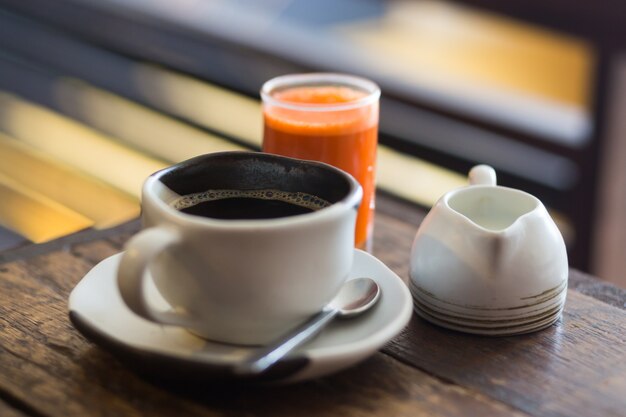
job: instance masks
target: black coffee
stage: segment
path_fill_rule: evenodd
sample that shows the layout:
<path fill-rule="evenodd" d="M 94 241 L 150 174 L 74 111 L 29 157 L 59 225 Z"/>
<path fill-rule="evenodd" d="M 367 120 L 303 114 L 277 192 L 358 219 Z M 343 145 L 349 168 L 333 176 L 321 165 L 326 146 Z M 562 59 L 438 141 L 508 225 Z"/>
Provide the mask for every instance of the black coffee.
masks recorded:
<path fill-rule="evenodd" d="M 181 196 L 169 204 L 174 208 L 184 213 L 218 219 L 264 219 L 285 217 L 309 213 L 331 205 L 328 201 L 309 194 L 298 192 L 289 192 L 267 189 L 265 190 L 212 190 Z"/>

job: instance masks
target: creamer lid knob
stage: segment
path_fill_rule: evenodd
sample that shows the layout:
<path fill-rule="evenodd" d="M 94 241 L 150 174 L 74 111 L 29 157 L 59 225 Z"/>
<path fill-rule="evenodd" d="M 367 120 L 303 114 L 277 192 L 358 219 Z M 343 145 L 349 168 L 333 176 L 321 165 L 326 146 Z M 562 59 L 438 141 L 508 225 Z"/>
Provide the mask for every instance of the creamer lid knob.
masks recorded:
<path fill-rule="evenodd" d="M 482 164 L 473 167 L 469 173 L 469 181 L 471 185 L 488 185 L 495 186 L 497 183 L 496 174 L 495 169 L 488 165 Z"/>

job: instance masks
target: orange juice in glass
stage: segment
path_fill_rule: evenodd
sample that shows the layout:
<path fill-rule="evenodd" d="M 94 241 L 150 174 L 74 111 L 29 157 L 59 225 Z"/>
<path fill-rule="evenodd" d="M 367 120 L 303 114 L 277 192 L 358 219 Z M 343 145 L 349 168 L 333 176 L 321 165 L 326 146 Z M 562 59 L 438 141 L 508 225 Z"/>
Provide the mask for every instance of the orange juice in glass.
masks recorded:
<path fill-rule="evenodd" d="M 263 85 L 261 92 L 263 102 L 264 126 L 263 151 L 303 159 L 322 161 L 340 168 L 354 176 L 360 183 L 363 189 L 363 200 L 359 208 L 355 233 L 355 246 L 370 251 L 373 226 L 375 198 L 376 150 L 377 146 L 380 90 L 376 84 L 366 79 L 348 75 L 328 73 L 313 73 L 281 76 L 270 80 Z"/>

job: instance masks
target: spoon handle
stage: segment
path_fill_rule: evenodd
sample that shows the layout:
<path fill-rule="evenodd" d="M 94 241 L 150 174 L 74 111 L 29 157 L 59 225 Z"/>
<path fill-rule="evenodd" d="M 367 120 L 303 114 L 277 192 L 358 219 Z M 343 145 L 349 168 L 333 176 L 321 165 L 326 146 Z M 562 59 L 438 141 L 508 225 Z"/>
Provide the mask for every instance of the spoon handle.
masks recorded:
<path fill-rule="evenodd" d="M 337 314 L 338 310 L 333 308 L 324 310 L 317 314 L 301 325 L 297 327 L 275 343 L 270 344 L 254 354 L 235 367 L 234 372 L 240 375 L 257 375 L 266 370 L 294 349 L 306 342 L 319 333 Z"/>

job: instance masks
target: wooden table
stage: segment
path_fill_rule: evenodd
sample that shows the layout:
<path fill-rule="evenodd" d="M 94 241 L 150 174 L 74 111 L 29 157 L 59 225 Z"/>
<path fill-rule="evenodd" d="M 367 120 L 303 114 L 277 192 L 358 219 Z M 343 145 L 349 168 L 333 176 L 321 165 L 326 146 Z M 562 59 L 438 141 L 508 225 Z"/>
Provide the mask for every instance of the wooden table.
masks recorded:
<path fill-rule="evenodd" d="M 626 292 L 573 270 L 570 274 L 570 288 L 563 318 L 554 326 L 535 334 L 513 337 L 489 338 L 466 335 L 438 328 L 414 316 L 407 328 L 380 352 L 356 367 L 321 379 L 289 386 L 261 386 L 213 384 L 194 386 L 145 380 L 126 368 L 113 356 L 83 338 L 69 323 L 67 311 L 67 297 L 72 288 L 97 262 L 121 250 L 126 239 L 139 227 L 136 221 L 119 228 L 103 232 L 89 231 L 45 245 L 31 247 L 0 255 L 0 316 L 0 416 L 121 416 L 125 415 L 288 416 L 322 415 L 345 416 L 585 416 L 625 416 L 626 409 Z M 382 195 L 378 209 L 374 253 L 403 278 L 407 280 L 409 248 L 424 211 Z"/>

